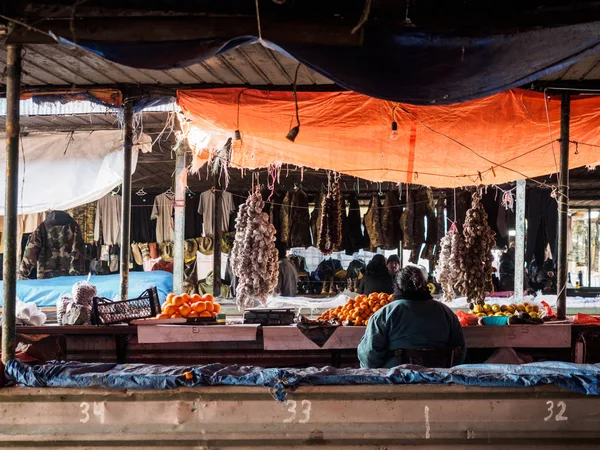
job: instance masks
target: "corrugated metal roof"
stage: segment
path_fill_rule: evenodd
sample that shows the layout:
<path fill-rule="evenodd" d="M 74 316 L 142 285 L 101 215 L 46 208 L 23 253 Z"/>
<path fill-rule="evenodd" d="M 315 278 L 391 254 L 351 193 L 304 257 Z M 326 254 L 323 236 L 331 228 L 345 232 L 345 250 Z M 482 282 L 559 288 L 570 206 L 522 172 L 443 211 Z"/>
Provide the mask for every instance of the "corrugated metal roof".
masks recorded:
<path fill-rule="evenodd" d="M 199 63 L 184 68 L 165 70 L 152 70 L 132 68 L 110 62 L 97 55 L 80 48 L 54 44 L 52 45 L 28 45 L 24 46 L 22 83 L 27 87 L 46 86 L 79 86 L 133 84 L 156 85 L 197 85 L 208 84 L 270 86 L 291 86 L 298 62 L 259 44 L 246 45 Z M 298 77 L 298 85 L 334 85 L 330 80 L 307 68 L 300 71 Z M 0 46 L 0 74 L 4 71 L 7 56 L 5 47 Z"/>
<path fill-rule="evenodd" d="M 54 102 L 46 102 L 39 104 L 30 99 L 20 101 L 20 116 L 69 115 L 82 114 L 105 114 L 118 112 L 120 108 L 108 107 L 88 101 L 74 101 L 66 103 Z M 173 111 L 178 107 L 174 101 L 166 104 L 144 108 L 145 112 L 166 112 Z M 6 99 L 0 97 L 0 116 L 6 116 Z"/>

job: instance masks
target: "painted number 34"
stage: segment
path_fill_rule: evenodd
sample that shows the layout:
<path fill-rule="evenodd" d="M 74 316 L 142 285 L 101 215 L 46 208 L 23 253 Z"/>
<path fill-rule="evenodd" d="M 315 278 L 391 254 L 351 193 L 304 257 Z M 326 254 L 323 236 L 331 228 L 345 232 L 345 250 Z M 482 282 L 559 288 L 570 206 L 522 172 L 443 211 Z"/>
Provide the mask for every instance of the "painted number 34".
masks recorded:
<path fill-rule="evenodd" d="M 101 424 L 104 424 L 105 416 L 105 411 L 104 404 L 102 403 L 93 402 L 93 407 L 91 408 L 89 402 L 82 402 L 80 405 L 80 411 L 82 416 L 79 421 L 84 424 L 90 421 L 90 413 L 98 417 Z"/>
<path fill-rule="evenodd" d="M 556 409 L 553 401 L 547 401 L 545 405 L 548 405 L 548 415 L 544 419 L 544 421 L 549 421 L 554 417 L 556 421 L 567 421 L 568 417 L 564 415 L 566 411 L 566 404 L 563 400 L 556 403 Z"/>

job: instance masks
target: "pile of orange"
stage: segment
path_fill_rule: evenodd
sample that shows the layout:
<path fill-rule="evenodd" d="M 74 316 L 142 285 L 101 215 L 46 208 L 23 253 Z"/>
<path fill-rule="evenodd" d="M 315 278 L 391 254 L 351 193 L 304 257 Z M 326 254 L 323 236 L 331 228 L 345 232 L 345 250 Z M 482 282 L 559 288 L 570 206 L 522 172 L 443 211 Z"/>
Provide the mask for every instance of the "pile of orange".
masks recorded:
<path fill-rule="evenodd" d="M 165 302 L 162 307 L 162 312 L 156 316 L 156 319 L 179 318 L 214 317 L 221 312 L 221 305 L 214 302 L 214 297 L 210 294 L 205 294 L 201 296 L 197 294 L 192 295 L 186 294 L 177 295 L 171 292 L 167 297 Z"/>
<path fill-rule="evenodd" d="M 345 305 L 330 309 L 324 312 L 317 320 L 324 321 L 336 320 L 340 322 L 359 326 L 368 324 L 369 319 L 374 313 L 388 304 L 392 301 L 393 296 L 385 293 L 373 293 L 368 296 L 364 295 L 360 295 L 354 299 L 349 300 Z"/>

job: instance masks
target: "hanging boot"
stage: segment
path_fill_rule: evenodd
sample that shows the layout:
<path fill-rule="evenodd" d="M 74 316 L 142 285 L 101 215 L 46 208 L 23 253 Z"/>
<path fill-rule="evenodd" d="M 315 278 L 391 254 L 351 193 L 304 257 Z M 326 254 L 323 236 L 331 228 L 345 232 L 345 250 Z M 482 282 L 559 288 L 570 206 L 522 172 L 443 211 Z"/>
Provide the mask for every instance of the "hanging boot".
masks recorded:
<path fill-rule="evenodd" d="M 322 295 L 327 295 L 327 294 L 329 290 L 329 282 L 330 281 L 326 280 L 323 282 L 323 286 L 321 292 Z"/>
<path fill-rule="evenodd" d="M 329 295 L 336 295 L 337 293 L 337 287 L 335 281 L 332 279 L 330 283 Z"/>

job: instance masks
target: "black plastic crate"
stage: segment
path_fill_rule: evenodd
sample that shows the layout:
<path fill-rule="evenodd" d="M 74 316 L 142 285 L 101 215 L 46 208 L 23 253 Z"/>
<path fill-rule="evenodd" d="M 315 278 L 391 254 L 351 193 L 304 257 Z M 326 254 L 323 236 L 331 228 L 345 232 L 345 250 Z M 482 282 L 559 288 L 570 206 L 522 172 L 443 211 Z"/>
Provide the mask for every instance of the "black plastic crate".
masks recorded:
<path fill-rule="evenodd" d="M 285 308 L 277 309 L 271 309 L 253 308 L 245 311 L 244 316 L 244 323 L 249 324 L 259 324 L 263 326 L 290 325 L 294 323 L 295 315 L 294 310 Z"/>
<path fill-rule="evenodd" d="M 160 303 L 158 293 L 155 286 L 143 292 L 138 298 L 121 301 L 112 301 L 106 298 L 100 297 L 94 297 L 93 302 L 92 324 L 97 325 L 107 325 L 121 323 L 127 323 L 133 320 L 154 317 L 161 312 Z"/>

